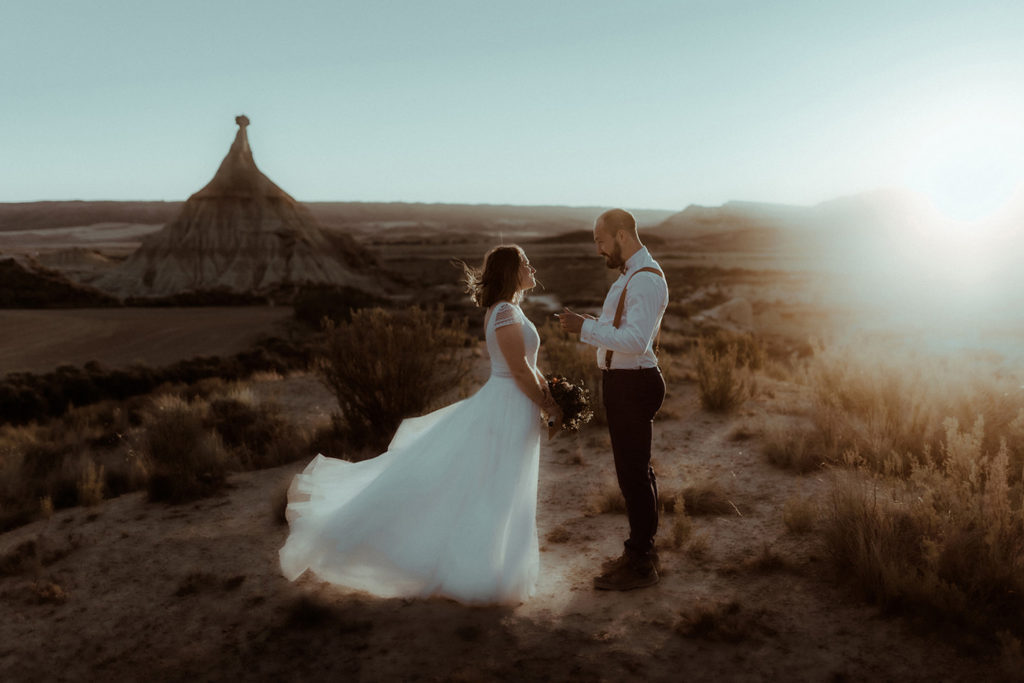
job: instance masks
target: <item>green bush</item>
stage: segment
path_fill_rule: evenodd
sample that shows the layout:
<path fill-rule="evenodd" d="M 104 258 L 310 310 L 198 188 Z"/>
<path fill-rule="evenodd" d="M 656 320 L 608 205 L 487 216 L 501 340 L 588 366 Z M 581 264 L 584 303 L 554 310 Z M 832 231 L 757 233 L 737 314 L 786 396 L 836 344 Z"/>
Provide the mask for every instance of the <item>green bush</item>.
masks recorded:
<path fill-rule="evenodd" d="M 337 397 L 344 435 L 354 449 L 368 447 L 378 450 L 386 447 L 402 419 L 423 414 L 433 407 L 442 396 L 462 384 L 470 369 L 470 361 L 464 349 L 468 342 L 464 320 L 452 326 L 445 325 L 443 307 L 426 310 L 415 307 L 404 311 L 388 311 L 378 308 L 353 311 L 350 323 L 327 324 L 323 354 L 316 364 L 322 381 Z"/>

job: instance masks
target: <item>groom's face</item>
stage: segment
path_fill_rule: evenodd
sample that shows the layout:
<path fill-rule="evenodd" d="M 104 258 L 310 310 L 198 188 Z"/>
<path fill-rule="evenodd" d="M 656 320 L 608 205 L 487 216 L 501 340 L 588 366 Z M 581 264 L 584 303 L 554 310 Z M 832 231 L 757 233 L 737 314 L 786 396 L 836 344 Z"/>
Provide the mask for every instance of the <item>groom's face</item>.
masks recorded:
<path fill-rule="evenodd" d="M 599 255 L 605 258 L 606 266 L 610 269 L 620 269 L 624 264 L 621 248 L 614 236 L 610 231 L 606 230 L 602 224 L 598 224 L 595 228 L 594 235 L 595 242 Z"/>

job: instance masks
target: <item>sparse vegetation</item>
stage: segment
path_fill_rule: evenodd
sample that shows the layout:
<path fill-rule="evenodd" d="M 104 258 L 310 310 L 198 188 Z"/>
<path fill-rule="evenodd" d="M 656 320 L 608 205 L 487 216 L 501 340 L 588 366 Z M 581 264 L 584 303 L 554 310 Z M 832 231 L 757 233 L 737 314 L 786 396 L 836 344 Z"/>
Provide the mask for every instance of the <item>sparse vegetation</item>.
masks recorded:
<path fill-rule="evenodd" d="M 62 416 L 72 407 L 80 407 L 108 400 L 122 400 L 154 391 L 162 384 L 193 384 L 207 378 L 234 380 L 246 378 L 257 372 L 269 371 L 283 373 L 308 366 L 311 354 L 310 349 L 279 338 L 270 337 L 263 339 L 252 348 L 227 358 L 214 356 L 190 358 L 158 369 L 138 364 L 125 369 L 109 369 L 96 362 L 86 363 L 82 368 L 64 365 L 49 373 L 37 374 L 22 372 L 7 374 L 0 383 L 0 424 L 24 425 L 34 421 L 39 422 Z"/>
<path fill-rule="evenodd" d="M 914 608 L 987 634 L 1003 628 L 1020 629 L 1024 604 L 1024 518 L 1021 502 L 1021 477 L 1019 468 L 1012 468 L 1005 441 L 994 453 L 983 452 L 984 422 L 979 419 L 970 431 L 962 431 L 955 419 L 946 421 L 946 435 L 938 456 L 921 456 L 912 466 L 909 476 L 901 480 L 856 472 L 836 474 L 823 516 L 823 536 L 833 560 L 867 597 L 884 605 Z"/>
<path fill-rule="evenodd" d="M 84 467 L 78 483 L 78 500 L 81 505 L 90 506 L 96 505 L 104 499 L 104 467 L 101 465 L 97 466 L 94 462 L 88 461 Z"/>
<path fill-rule="evenodd" d="M 984 417 L 985 427 L 981 451 L 994 454 L 1002 440 L 1006 442 L 1012 465 L 1019 470 L 1024 460 L 1024 392 L 1021 379 L 994 364 L 978 359 L 970 360 L 928 357 L 912 351 L 902 351 L 866 345 L 860 349 L 839 347 L 827 350 L 820 348 L 805 372 L 803 381 L 811 388 L 815 399 L 811 418 L 825 461 L 842 464 L 846 453 L 853 452 L 873 471 L 901 476 L 908 476 L 916 459 L 923 454 L 939 454 L 947 418 L 953 418 L 963 425 L 973 424 L 980 415 Z"/>
<path fill-rule="evenodd" d="M 817 503 L 813 497 L 793 496 L 786 500 L 783 506 L 783 521 L 787 529 L 792 533 L 801 534 L 812 531 L 816 524 L 819 514 Z"/>
<path fill-rule="evenodd" d="M 681 495 L 685 503 L 685 510 L 687 514 L 693 516 L 712 515 L 740 515 L 740 509 L 730 498 L 721 484 L 715 481 L 699 481 L 684 488 Z"/>
<path fill-rule="evenodd" d="M 751 395 L 752 383 L 751 376 L 746 366 L 738 366 L 739 358 L 739 348 L 734 345 L 727 346 L 724 351 L 716 351 L 713 346 L 706 344 L 702 339 L 694 350 L 696 371 L 700 394 L 701 405 L 707 410 L 717 412 L 728 412 L 742 404 Z"/>
<path fill-rule="evenodd" d="M 550 531 L 545 538 L 547 542 L 557 544 L 565 543 L 571 539 L 572 535 L 563 525 L 559 525 Z"/>
<path fill-rule="evenodd" d="M 318 361 L 317 368 L 325 384 L 336 396 L 340 410 L 339 426 L 346 441 L 355 448 L 368 447 L 379 451 L 385 448 L 402 420 L 408 417 L 420 415 L 435 407 L 440 399 L 461 387 L 468 375 L 471 362 L 464 349 L 469 339 L 465 332 L 465 321 L 446 326 L 442 307 L 426 310 L 415 307 L 404 311 L 388 311 L 378 308 L 353 311 L 351 323 L 327 324 L 323 354 Z"/>
<path fill-rule="evenodd" d="M 276 404 L 257 402 L 248 389 L 216 379 L 209 379 L 146 397 L 135 397 L 123 402 L 109 401 L 71 410 L 63 418 L 43 424 L 0 427 L 0 531 L 19 526 L 39 517 L 48 518 L 56 509 L 79 505 L 95 505 L 104 499 L 147 487 L 154 499 L 176 501 L 210 493 L 222 486 L 229 470 L 273 467 L 309 454 L 309 438 L 284 417 Z"/>
<path fill-rule="evenodd" d="M 150 474 L 147 487 L 150 500 L 176 503 L 200 498 L 222 489 L 226 482 L 226 476 L 233 463 L 222 441 L 215 431 L 205 426 L 209 407 L 204 401 L 188 402 L 176 396 L 170 395 L 157 398 L 142 441 L 142 452 Z"/>
<path fill-rule="evenodd" d="M 772 427 L 766 431 L 762 444 L 764 456 L 772 465 L 799 473 L 807 473 L 821 468 L 826 463 L 825 447 L 820 433 L 812 429 L 793 427 L 786 428 Z"/>
<path fill-rule="evenodd" d="M 693 524 L 691 518 L 686 514 L 684 501 L 678 501 L 675 506 L 675 511 L 673 515 L 667 538 L 667 542 L 672 549 L 678 550 L 683 548 L 692 535 L 693 531 Z"/>

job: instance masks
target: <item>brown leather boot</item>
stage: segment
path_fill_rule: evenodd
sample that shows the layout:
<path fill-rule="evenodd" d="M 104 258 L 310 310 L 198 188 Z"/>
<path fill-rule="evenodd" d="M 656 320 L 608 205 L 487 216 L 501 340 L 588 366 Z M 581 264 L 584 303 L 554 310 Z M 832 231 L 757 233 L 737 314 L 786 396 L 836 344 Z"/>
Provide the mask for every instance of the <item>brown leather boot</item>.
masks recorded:
<path fill-rule="evenodd" d="M 637 559 L 631 558 L 612 569 L 602 574 L 594 579 L 594 588 L 601 590 L 617 590 L 621 591 L 647 587 L 658 583 L 659 576 L 652 560 L 648 558 Z"/>
<path fill-rule="evenodd" d="M 602 573 L 606 573 L 615 569 L 629 561 L 629 556 L 624 550 L 621 555 L 604 561 L 601 566 Z M 657 550 L 652 549 L 650 556 L 656 570 L 660 575 L 662 568 L 659 555 Z"/>

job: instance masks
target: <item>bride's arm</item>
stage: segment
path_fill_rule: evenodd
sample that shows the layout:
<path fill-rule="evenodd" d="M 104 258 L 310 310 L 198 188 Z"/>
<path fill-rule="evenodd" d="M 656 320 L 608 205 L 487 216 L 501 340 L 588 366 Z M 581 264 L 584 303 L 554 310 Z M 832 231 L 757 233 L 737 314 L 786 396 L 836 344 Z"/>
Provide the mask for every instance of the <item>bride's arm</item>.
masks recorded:
<path fill-rule="evenodd" d="M 546 382 L 542 375 L 532 369 L 526 359 L 525 345 L 520 324 L 505 325 L 495 330 L 495 336 L 501 351 L 520 390 L 532 401 L 543 410 L 550 413 L 556 406 L 548 394 Z"/>

